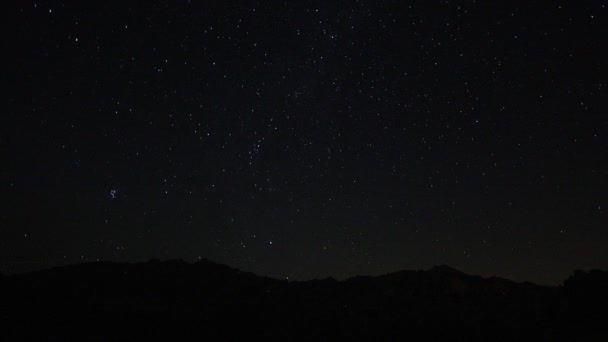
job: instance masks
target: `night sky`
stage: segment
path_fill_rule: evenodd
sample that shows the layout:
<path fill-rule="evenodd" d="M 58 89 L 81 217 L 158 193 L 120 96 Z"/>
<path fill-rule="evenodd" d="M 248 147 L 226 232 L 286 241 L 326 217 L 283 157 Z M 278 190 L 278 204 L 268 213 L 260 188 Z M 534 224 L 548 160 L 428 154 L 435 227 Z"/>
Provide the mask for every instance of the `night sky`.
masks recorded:
<path fill-rule="evenodd" d="M 405 269 L 422 269 L 444 263 L 469 273 L 557 285 L 576 269 L 608 267 L 608 22 L 607 1 L 364 1 L 14 1 L 3 10 L 7 17 L 4 42 L 5 104 L 0 127 L 1 167 L 0 272 L 13 273 L 96 260 L 127 261 L 179 258 L 189 261 L 205 258 L 257 274 L 292 280 L 379 274 Z"/>

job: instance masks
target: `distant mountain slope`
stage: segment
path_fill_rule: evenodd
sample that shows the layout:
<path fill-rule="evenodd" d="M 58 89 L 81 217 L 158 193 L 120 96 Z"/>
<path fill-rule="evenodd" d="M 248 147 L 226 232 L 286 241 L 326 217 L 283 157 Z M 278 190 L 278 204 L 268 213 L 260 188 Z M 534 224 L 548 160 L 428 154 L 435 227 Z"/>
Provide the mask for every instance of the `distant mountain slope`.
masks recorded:
<path fill-rule="evenodd" d="M 561 287 L 543 287 L 528 283 L 516 283 L 500 278 L 484 278 L 469 275 L 444 265 L 434 267 L 427 271 L 402 271 L 375 277 L 355 277 L 341 282 L 331 279 L 300 282 L 290 282 L 258 276 L 205 260 L 191 264 L 179 260 L 133 264 L 97 262 L 17 275 L 0 277 L 0 320 L 7 322 L 9 336 L 19 339 L 31 338 L 105 340 L 112 339 L 174 338 L 192 335 L 224 339 L 264 338 L 274 340 L 378 340 L 411 338 L 430 340 L 494 340 L 562 339 L 591 340 L 607 337 L 608 307 L 608 271 L 575 272 Z"/>

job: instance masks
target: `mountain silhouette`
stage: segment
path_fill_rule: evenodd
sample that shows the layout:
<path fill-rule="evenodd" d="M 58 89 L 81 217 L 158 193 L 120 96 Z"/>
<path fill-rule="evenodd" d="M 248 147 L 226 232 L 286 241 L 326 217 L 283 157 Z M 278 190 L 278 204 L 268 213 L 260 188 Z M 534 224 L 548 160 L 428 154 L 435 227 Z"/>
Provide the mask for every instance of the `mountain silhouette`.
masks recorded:
<path fill-rule="evenodd" d="M 426 271 L 401 271 L 379 276 L 358 276 L 342 281 L 331 278 L 320 280 L 288 282 L 244 272 L 205 260 L 191 264 L 180 260 L 163 261 L 154 260 L 136 264 L 101 262 L 82 264 L 16 275 L 0 275 L 0 318 L 11 339 L 86 340 L 157 339 L 180 339 L 193 336 L 225 340 L 261 339 L 272 340 L 389 340 L 397 339 L 505 341 L 539 339 L 562 340 L 607 340 L 608 272 L 596 270 L 587 272 L 577 271 L 560 286 L 551 287 L 469 275 L 445 265 L 436 266 Z"/>

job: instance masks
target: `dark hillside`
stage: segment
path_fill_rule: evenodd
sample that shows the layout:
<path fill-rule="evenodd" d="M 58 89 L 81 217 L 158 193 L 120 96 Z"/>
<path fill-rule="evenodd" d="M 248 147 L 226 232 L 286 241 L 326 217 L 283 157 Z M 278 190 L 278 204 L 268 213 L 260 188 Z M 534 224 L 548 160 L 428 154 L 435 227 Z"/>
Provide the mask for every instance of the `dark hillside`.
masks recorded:
<path fill-rule="evenodd" d="M 9 332 L 15 338 L 43 336 L 51 338 L 76 337 L 111 338 L 171 337 L 192 335 L 236 339 L 258 337 L 276 340 L 293 339 L 368 339 L 417 338 L 469 340 L 584 339 L 608 336 L 605 328 L 608 280 L 608 273 L 603 271 L 576 272 L 560 287 L 543 287 L 528 283 L 516 283 L 500 278 L 483 278 L 466 274 L 445 266 L 438 266 L 426 271 L 402 271 L 375 277 L 356 277 L 343 281 L 329 279 L 299 282 L 288 282 L 258 276 L 204 260 L 193 264 L 180 261 L 153 261 L 138 264 L 98 263 L 83 264 L 0 278 L 2 291 L 2 319 L 8 322 Z"/>

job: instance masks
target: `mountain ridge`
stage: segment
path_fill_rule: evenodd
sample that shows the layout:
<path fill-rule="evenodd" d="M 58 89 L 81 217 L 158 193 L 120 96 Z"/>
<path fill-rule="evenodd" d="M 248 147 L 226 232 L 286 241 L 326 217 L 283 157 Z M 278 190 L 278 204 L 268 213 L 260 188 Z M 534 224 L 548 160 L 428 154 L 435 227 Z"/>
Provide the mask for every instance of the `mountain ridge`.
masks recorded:
<path fill-rule="evenodd" d="M 169 266 L 182 265 L 187 266 L 188 265 L 197 266 L 206 265 L 212 267 L 222 268 L 228 271 L 236 272 L 253 275 L 263 278 L 273 279 L 279 281 L 283 281 L 284 279 L 271 276 L 260 275 L 254 272 L 243 270 L 238 268 L 215 262 L 209 259 L 202 258 L 193 262 L 189 262 L 182 259 L 169 259 L 165 260 L 155 259 L 139 262 L 123 262 L 103 260 L 57 266 L 37 270 L 15 273 L 0 273 L 0 278 L 9 278 L 27 276 L 37 274 L 42 274 L 51 272 L 64 271 L 97 265 L 102 265 L 122 267 L 137 267 L 145 265 L 165 265 Z M 558 287 L 563 285 L 567 278 L 561 284 L 553 285 L 547 285 L 539 284 L 529 281 L 517 281 L 501 276 L 485 276 L 470 274 L 445 264 L 440 264 L 431 266 L 426 269 L 403 269 L 376 275 L 355 275 L 342 279 L 338 279 L 332 276 L 328 276 L 321 278 L 316 278 L 301 280 L 288 280 L 288 282 L 309 282 L 330 281 L 343 282 L 358 278 L 377 278 L 406 272 L 426 272 L 447 275 L 477 277 L 484 279 L 498 279 L 520 284 L 530 284 L 542 287 Z M 592 269 L 588 271 L 574 270 L 573 273 L 578 272 L 590 272 L 597 271 Z"/>
<path fill-rule="evenodd" d="M 73 329 L 82 333 L 90 331 L 88 327 L 101 325 L 100 339 L 114 338 L 119 334 L 135 334 L 145 327 L 154 327 L 155 333 L 171 337 L 176 325 L 186 324 L 196 326 L 194 335 L 221 338 L 225 334 L 235 339 L 259 337 L 275 340 L 294 340 L 294 334 L 303 339 L 317 339 L 324 337 L 352 340 L 405 337 L 441 339 L 459 335 L 464 340 L 506 340 L 536 338 L 550 338 L 554 339 L 608 336 L 602 324 L 606 319 L 608 272 L 598 270 L 586 272 L 577 271 L 559 286 L 552 287 L 516 282 L 496 277 L 486 278 L 465 273 L 445 265 L 439 265 L 426 270 L 404 270 L 377 276 L 361 276 L 338 280 L 332 278 L 304 281 L 290 281 L 259 276 L 204 259 L 193 263 L 177 260 L 154 260 L 138 263 L 94 262 L 0 277 L 0 319 L 10 322 L 11 331 L 19 336 L 23 331 L 23 322 L 52 322 L 52 337 L 63 338 Z M 234 325 L 248 328 L 243 330 L 233 329 Z"/>

